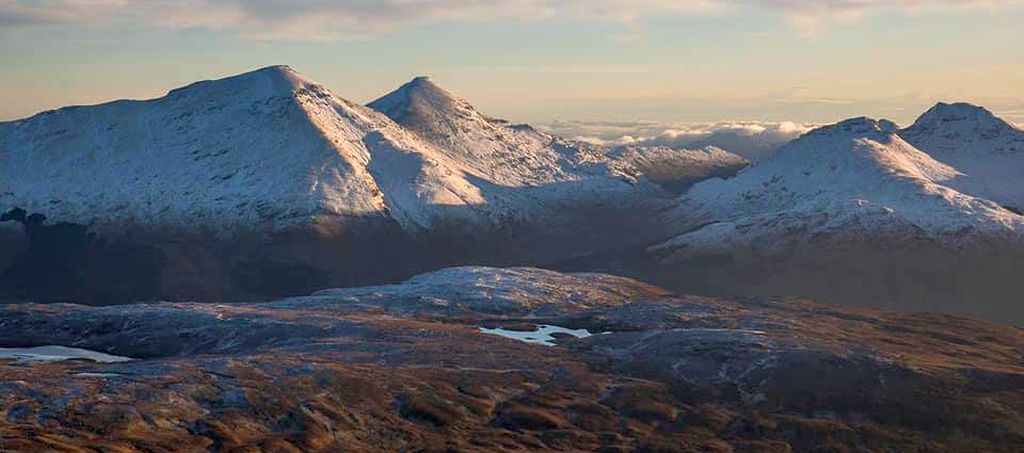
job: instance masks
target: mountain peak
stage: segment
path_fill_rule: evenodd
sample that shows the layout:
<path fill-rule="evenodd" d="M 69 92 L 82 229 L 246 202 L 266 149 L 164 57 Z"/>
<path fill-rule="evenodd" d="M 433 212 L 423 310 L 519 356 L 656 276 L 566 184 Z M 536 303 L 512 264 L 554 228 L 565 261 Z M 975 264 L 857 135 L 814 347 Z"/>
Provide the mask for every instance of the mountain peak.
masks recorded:
<path fill-rule="evenodd" d="M 230 96 L 245 94 L 254 98 L 265 98 L 291 94 L 305 87 L 320 87 L 318 83 L 302 75 L 289 66 L 285 65 L 274 65 L 227 77 L 196 82 L 186 86 L 169 91 L 168 96 L 205 96 L 218 93 Z"/>
<path fill-rule="evenodd" d="M 858 117 L 845 120 L 834 124 L 821 127 L 813 130 L 806 135 L 811 136 L 883 136 L 893 134 L 898 130 L 898 126 L 891 121 L 883 119 L 876 119 L 865 117 Z"/>
<path fill-rule="evenodd" d="M 1016 129 L 1013 125 L 999 118 L 990 111 L 983 107 L 963 102 L 951 103 L 939 102 L 919 117 L 912 126 L 905 130 L 911 134 L 928 134 L 938 132 L 946 133 L 957 132 L 973 132 L 990 133 L 1001 130 Z"/>
<path fill-rule="evenodd" d="M 419 118 L 437 116 L 455 115 L 462 117 L 474 114 L 475 110 L 469 103 L 436 84 L 427 76 L 417 76 L 393 91 L 370 103 L 367 106 L 384 114 L 401 123 L 403 119 L 415 117 Z"/>
<path fill-rule="evenodd" d="M 971 168 L 976 162 L 954 159 L 955 155 L 974 156 L 1016 155 L 1024 152 L 1024 131 L 996 116 L 990 111 L 982 107 L 962 102 L 960 103 L 938 103 L 918 118 L 913 125 L 900 131 L 901 136 L 916 147 L 930 154 L 954 160 L 958 167 Z"/>

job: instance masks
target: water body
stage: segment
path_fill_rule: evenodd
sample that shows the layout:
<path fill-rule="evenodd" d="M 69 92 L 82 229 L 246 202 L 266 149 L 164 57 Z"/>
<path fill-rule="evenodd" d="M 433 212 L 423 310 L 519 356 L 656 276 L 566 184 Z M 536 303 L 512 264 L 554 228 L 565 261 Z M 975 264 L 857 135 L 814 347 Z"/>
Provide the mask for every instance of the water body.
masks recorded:
<path fill-rule="evenodd" d="M 479 328 L 482 333 L 496 335 L 532 344 L 539 344 L 549 346 L 556 346 L 556 339 L 553 334 L 564 334 L 579 338 L 585 338 L 595 335 L 585 329 L 570 329 L 558 326 L 548 325 L 538 325 L 534 331 L 520 331 L 503 329 L 499 328 L 491 329 L 483 327 Z"/>
<path fill-rule="evenodd" d="M 54 362 L 67 360 L 80 359 L 88 360 L 100 363 L 119 363 L 134 360 L 128 357 L 112 355 L 84 349 L 53 345 L 26 348 L 0 348 L 0 359 L 12 359 L 25 362 Z"/>

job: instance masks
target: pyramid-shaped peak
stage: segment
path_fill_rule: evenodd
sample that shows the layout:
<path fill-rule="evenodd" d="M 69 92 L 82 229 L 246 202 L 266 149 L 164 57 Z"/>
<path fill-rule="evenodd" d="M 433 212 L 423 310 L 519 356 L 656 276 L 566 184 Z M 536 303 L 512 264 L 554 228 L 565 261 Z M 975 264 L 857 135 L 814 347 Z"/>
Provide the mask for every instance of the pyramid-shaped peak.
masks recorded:
<path fill-rule="evenodd" d="M 432 93 L 445 94 L 451 96 L 451 93 L 436 84 L 430 76 L 426 75 L 421 75 L 415 77 L 398 88 L 398 91 L 409 91 L 425 93 Z"/>
<path fill-rule="evenodd" d="M 391 92 L 368 104 L 369 107 L 385 114 L 400 123 L 411 116 L 447 116 L 451 115 L 463 117 L 477 114 L 472 106 L 466 101 L 436 84 L 427 76 L 418 76 Z"/>
<path fill-rule="evenodd" d="M 429 76 L 417 76 L 397 89 L 410 97 L 417 97 L 426 100 L 437 102 L 451 103 L 466 102 L 459 97 L 435 83 Z"/>

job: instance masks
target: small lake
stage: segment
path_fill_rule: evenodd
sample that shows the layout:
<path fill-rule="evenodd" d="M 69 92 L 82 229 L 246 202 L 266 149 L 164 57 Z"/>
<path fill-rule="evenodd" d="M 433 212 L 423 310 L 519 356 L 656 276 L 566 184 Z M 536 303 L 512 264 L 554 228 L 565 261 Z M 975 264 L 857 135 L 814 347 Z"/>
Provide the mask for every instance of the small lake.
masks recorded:
<path fill-rule="evenodd" d="M 595 335 L 585 329 L 570 329 L 558 326 L 550 325 L 538 325 L 535 330 L 529 331 L 510 330 L 499 328 L 490 329 L 483 327 L 479 328 L 482 333 L 500 336 L 528 343 L 550 346 L 555 346 L 557 339 L 554 335 L 559 334 L 568 335 L 577 338 L 585 338 Z"/>
<path fill-rule="evenodd" d="M 130 358 L 108 354 L 84 349 L 53 345 L 48 345 L 28 348 L 0 348 L 0 359 L 12 359 L 24 362 L 54 362 L 68 360 L 79 359 L 88 360 L 100 363 L 119 363 L 134 360 Z"/>

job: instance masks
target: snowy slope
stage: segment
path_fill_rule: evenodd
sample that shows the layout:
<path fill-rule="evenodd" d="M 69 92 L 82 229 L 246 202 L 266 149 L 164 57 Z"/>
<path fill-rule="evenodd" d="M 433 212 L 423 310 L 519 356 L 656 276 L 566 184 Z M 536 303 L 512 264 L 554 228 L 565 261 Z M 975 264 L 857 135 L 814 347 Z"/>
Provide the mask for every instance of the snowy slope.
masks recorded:
<path fill-rule="evenodd" d="M 632 174 L 640 174 L 674 192 L 679 193 L 695 183 L 715 177 L 731 176 L 751 163 L 748 160 L 730 152 L 711 146 L 695 149 L 679 149 L 661 146 L 624 146 L 612 149 L 608 154 L 612 161 L 611 166 L 621 173 Z"/>
<path fill-rule="evenodd" d="M 463 163 L 475 174 L 506 186 L 536 185 L 579 180 L 589 176 L 610 177 L 598 148 L 580 143 L 570 142 L 536 130 L 527 125 L 515 125 L 483 115 L 465 100 L 440 87 L 426 77 L 417 77 L 390 93 L 372 102 L 368 106 L 381 112 L 446 152 L 454 159 Z"/>
<path fill-rule="evenodd" d="M 1024 229 L 1024 219 L 993 202 L 958 192 L 940 184 L 958 177 L 957 170 L 932 158 L 903 140 L 892 122 L 858 118 L 815 130 L 786 146 L 775 155 L 753 164 L 733 179 L 700 182 L 685 195 L 675 213 L 682 234 L 653 249 L 659 252 L 674 251 L 679 258 L 692 254 L 748 248 L 783 251 L 797 241 L 824 239 L 828 241 L 923 238 L 940 240 L 953 246 L 983 237 L 1017 238 Z"/>
<path fill-rule="evenodd" d="M 539 195 L 515 190 L 520 186 L 555 182 L 576 183 L 591 173 L 599 176 L 581 192 L 602 197 L 609 191 L 625 196 L 637 193 L 624 176 L 610 174 L 602 163 L 586 163 L 582 153 L 555 154 L 555 139 L 524 131 L 513 136 L 527 151 L 542 147 L 548 160 L 531 165 L 534 155 L 517 148 L 474 155 L 455 145 L 442 149 L 372 109 L 346 101 L 289 68 L 277 66 L 219 80 L 201 82 L 169 92 L 165 97 L 144 101 L 118 101 L 96 106 L 63 108 L 19 121 L 0 123 L 0 209 L 19 207 L 47 215 L 50 219 L 86 224 L 95 227 L 132 225 L 154 227 L 274 230 L 308 222 L 315 218 L 392 217 L 408 230 L 427 230 L 439 222 L 464 224 L 468 227 L 491 226 L 537 215 L 542 200 L 574 192 L 561 185 Z"/>
<path fill-rule="evenodd" d="M 990 199 L 1018 209 L 1024 208 L 1024 184 L 1020 181 L 1024 173 L 1024 131 L 994 115 L 984 108 L 964 103 L 947 104 L 941 102 L 926 112 L 911 126 L 898 132 L 905 140 L 939 161 L 954 167 L 961 173 L 943 183 L 962 192 Z"/>
<path fill-rule="evenodd" d="M 569 207 L 584 212 L 593 207 L 628 206 L 661 196 L 660 188 L 640 178 L 637 168 L 607 155 L 605 149 L 564 140 L 524 126 L 484 117 L 465 101 L 420 77 L 371 104 L 376 110 L 350 102 L 285 66 L 275 66 L 232 77 L 195 83 L 153 100 L 123 100 L 95 106 L 68 107 L 16 121 L 0 123 L 0 211 L 18 207 L 58 220 L 98 227 L 190 228 L 226 232 L 237 230 L 273 231 L 326 219 L 392 218 L 408 231 L 425 231 L 444 225 L 460 225 L 470 229 L 495 228 L 540 221 Z M 684 159 L 679 165 L 700 165 L 693 159 Z"/>
<path fill-rule="evenodd" d="M 414 221 L 423 221 L 425 205 L 483 203 L 478 189 L 453 174 L 430 147 L 377 112 L 339 98 L 289 68 L 277 66 L 219 80 L 201 82 L 171 91 L 166 97 L 145 101 L 118 101 L 97 106 L 71 107 L 0 125 L 0 208 L 17 206 L 58 220 L 97 225 L 128 222 L 148 226 L 222 226 L 276 228 L 305 221 L 314 215 L 368 216 L 389 213 Z"/>
<path fill-rule="evenodd" d="M 663 147 L 604 148 L 551 135 L 522 124 L 516 125 L 484 115 L 475 109 L 470 103 L 439 86 L 426 77 L 418 77 L 368 105 L 384 113 L 465 166 L 467 173 L 507 188 L 515 188 L 518 195 L 531 197 L 541 204 L 551 205 L 551 200 L 573 204 L 572 209 L 581 209 L 585 203 L 632 203 L 639 192 L 648 198 L 657 190 L 649 181 L 665 186 L 664 181 L 686 184 L 731 173 L 747 163 L 744 159 L 722 150 L 710 147 L 698 150 L 675 150 Z"/>
<path fill-rule="evenodd" d="M 499 269 L 475 266 L 444 269 L 416 276 L 402 283 L 377 286 L 321 290 L 307 297 L 287 299 L 274 305 L 293 308 L 321 303 L 325 300 L 353 302 L 379 300 L 392 307 L 408 302 L 431 305 L 444 310 L 468 309 L 504 314 L 521 311 L 536 315 L 552 300 L 562 307 L 581 309 L 604 306 L 615 306 L 644 294 L 657 293 L 657 289 L 629 279 L 602 274 L 563 274 L 548 270 L 520 267 Z M 577 284 L 586 280 L 587 285 L 584 289 Z"/>

